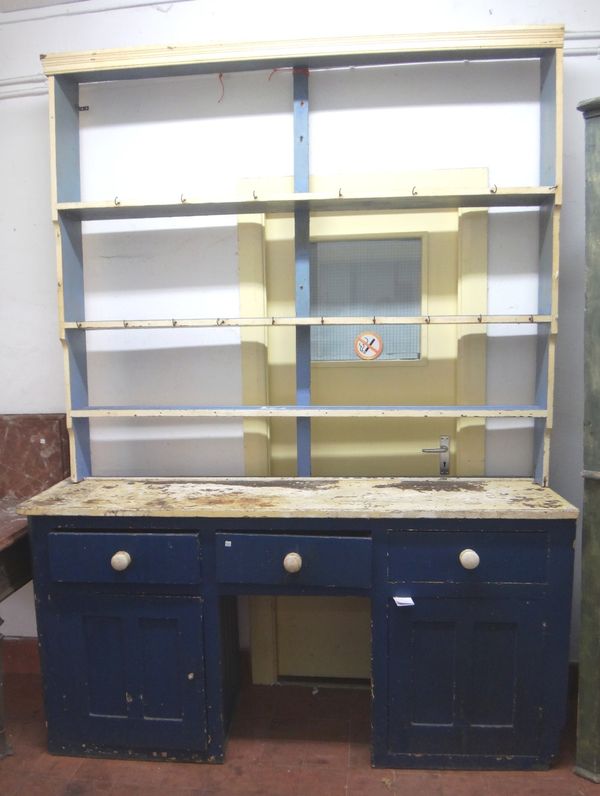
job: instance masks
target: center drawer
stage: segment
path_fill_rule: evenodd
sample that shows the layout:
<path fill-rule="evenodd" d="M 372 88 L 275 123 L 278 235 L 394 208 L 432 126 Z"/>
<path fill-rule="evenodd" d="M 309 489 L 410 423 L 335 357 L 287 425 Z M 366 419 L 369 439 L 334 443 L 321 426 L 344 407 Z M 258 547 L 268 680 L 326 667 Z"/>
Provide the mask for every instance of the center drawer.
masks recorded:
<path fill-rule="evenodd" d="M 369 588 L 371 584 L 371 538 L 360 537 L 228 533 L 216 533 L 216 552 L 217 580 L 222 583 L 266 585 L 296 585 L 326 587 Z"/>
<path fill-rule="evenodd" d="M 82 583 L 101 583 L 192 584 L 200 582 L 201 576 L 200 542 L 198 536 L 194 534 L 72 532 L 54 531 L 48 534 L 48 553 L 51 579 L 57 582 Z"/>

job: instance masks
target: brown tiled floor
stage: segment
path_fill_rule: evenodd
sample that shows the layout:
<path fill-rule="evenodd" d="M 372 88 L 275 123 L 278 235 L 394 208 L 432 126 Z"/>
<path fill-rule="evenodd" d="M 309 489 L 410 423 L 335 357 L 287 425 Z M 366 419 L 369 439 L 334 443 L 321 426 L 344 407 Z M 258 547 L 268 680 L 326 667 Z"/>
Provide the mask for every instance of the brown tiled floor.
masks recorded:
<path fill-rule="evenodd" d="M 321 689 L 316 693 L 304 687 L 244 687 L 230 735 L 225 766 L 86 759 L 50 756 L 45 750 L 45 734 L 39 674 L 14 674 L 6 676 L 7 727 L 14 754 L 0 761 L 0 796 L 35 796 L 41 794 L 80 796 L 95 794 L 138 796 L 175 796 L 179 794 L 205 796 L 363 796 L 400 794 L 407 796 L 592 796 L 600 796 L 600 787 L 572 774 L 574 739 L 571 719 L 558 763 L 550 772 L 438 772 L 371 769 L 369 763 L 368 692 L 359 690 Z"/>

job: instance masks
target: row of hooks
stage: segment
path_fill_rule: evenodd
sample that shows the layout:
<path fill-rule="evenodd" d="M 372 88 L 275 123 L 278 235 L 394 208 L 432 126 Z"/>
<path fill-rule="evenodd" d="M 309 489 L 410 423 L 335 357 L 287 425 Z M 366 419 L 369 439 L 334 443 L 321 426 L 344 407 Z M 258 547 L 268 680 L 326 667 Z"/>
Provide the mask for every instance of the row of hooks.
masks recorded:
<path fill-rule="evenodd" d="M 546 187 L 549 193 L 556 191 L 558 188 L 558 184 L 550 186 L 540 186 L 540 189 Z M 495 184 L 488 188 L 490 194 L 496 194 L 498 190 L 498 186 Z M 119 207 L 122 203 L 117 194 L 114 198 L 114 205 Z M 418 196 L 419 194 L 416 185 L 412 187 L 411 192 L 412 196 Z M 180 203 L 183 204 L 187 203 L 187 196 L 186 198 L 183 193 L 180 196 Z M 258 200 L 259 197 L 255 190 L 252 190 L 252 200 Z M 341 186 L 338 191 L 338 198 L 344 198 Z"/>

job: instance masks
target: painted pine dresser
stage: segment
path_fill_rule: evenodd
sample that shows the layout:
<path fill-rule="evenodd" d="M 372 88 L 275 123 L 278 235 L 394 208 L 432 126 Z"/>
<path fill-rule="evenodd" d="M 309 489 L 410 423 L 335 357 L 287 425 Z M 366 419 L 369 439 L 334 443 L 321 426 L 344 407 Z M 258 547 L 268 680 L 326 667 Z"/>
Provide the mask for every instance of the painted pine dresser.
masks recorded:
<path fill-rule="evenodd" d="M 53 220 L 57 237 L 60 335 L 64 345 L 72 479 L 26 502 L 21 511 L 29 516 L 50 750 L 64 754 L 211 761 L 221 761 L 238 683 L 236 595 L 359 596 L 370 598 L 372 621 L 372 741 L 374 766 L 528 768 L 548 766 L 556 752 L 565 709 L 572 562 L 576 510 L 548 488 L 558 305 L 558 228 L 561 202 L 562 26 L 324 40 L 158 47 L 43 56 L 50 87 Z M 482 62 L 490 81 L 497 64 L 511 61 L 535 63 L 540 137 L 534 185 L 447 186 L 437 171 L 421 186 L 406 175 L 374 192 L 340 185 L 323 193 L 312 190 L 309 163 L 309 88 L 312 70 L 426 64 L 442 69 Z M 81 201 L 80 146 L 80 85 L 214 75 L 253 70 L 289 70 L 293 191 L 266 194 L 252 185 L 233 197 L 185 193 L 144 201 L 119 191 L 118 173 L 107 172 L 116 187 L 110 195 Z M 465 208 L 481 212 L 527 209 L 536 216 L 537 302 L 535 311 L 489 315 L 486 301 L 454 314 L 379 312 L 375 305 L 359 316 L 315 314 L 311 305 L 310 223 L 319 213 L 460 212 Z M 85 224 L 234 214 L 287 214 L 293 221 L 294 312 L 284 316 L 197 318 L 87 318 L 85 295 Z M 398 325 L 462 336 L 455 358 L 464 365 L 467 350 L 485 350 L 487 325 L 532 330 L 537 336 L 531 400 L 489 405 L 482 400 L 441 405 L 319 405 L 311 392 L 311 327 L 353 326 L 369 331 Z M 294 403 L 274 406 L 261 399 L 239 406 L 97 405 L 88 386 L 88 335 L 117 331 L 186 328 L 292 328 Z M 90 425 L 105 418 L 237 418 L 264 426 L 287 417 L 294 427 L 296 477 L 240 479 L 145 479 L 96 477 Z M 344 417 L 352 422 L 453 423 L 458 436 L 440 447 L 444 478 L 313 478 L 312 419 L 325 424 Z M 475 424 L 483 436 L 487 420 L 528 422 L 532 430 L 531 478 L 495 479 L 461 477 L 484 471 L 482 449 L 476 471 L 460 458 Z"/>
<path fill-rule="evenodd" d="M 550 490 L 525 480 L 453 479 L 150 479 L 89 479 L 76 484 L 67 480 L 27 502 L 21 510 L 29 514 L 50 748 L 54 753 L 222 761 L 227 728 L 238 681 L 235 594 L 370 595 L 372 608 L 372 722 L 373 764 L 380 766 L 484 768 L 531 768 L 548 766 L 556 752 L 565 715 L 571 582 L 576 510 Z"/>

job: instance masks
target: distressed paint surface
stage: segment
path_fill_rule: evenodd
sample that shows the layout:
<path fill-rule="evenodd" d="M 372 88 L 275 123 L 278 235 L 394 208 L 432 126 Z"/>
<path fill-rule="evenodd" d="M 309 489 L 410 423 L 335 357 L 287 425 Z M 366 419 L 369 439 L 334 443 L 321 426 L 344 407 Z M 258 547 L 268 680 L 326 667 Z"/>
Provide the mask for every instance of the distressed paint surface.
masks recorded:
<path fill-rule="evenodd" d="M 579 658 L 579 700 L 576 763 L 576 771 L 589 779 L 600 782 L 600 631 L 598 607 L 600 603 L 600 579 L 598 575 L 600 564 L 600 482 L 588 477 L 585 482 L 582 542 L 581 628 Z M 586 248 L 587 263 L 584 354 L 585 370 L 584 451 L 584 469 L 593 472 L 600 470 L 600 203 L 600 98 L 579 106 L 586 116 Z"/>
<path fill-rule="evenodd" d="M 291 596 L 370 593 L 372 608 L 373 765 L 397 768 L 529 769 L 547 767 L 557 753 L 565 714 L 568 656 L 569 608 L 575 524 L 573 520 L 441 520 L 337 521 L 342 530 L 332 537 L 332 519 L 275 520 L 264 524 L 249 518 L 200 523 L 194 518 L 34 517 L 31 526 L 50 751 L 61 754 L 222 761 L 228 718 L 237 692 L 235 608 L 233 594 L 271 593 Z M 74 582 L 57 581 L 48 555 L 55 534 L 71 538 L 81 548 L 114 535 L 147 541 L 198 534 L 203 568 L 200 583 L 161 585 L 146 582 L 111 584 L 110 563 L 105 557 L 106 584 L 79 582 L 80 565 L 70 562 Z M 300 580 L 280 574 L 281 554 L 292 546 L 306 557 Z M 481 568 L 464 572 L 456 558 L 459 548 L 473 545 L 482 552 Z M 346 588 L 347 579 L 360 580 L 360 571 L 350 576 L 348 561 L 362 568 L 362 589 Z M 140 682 L 140 649 L 150 663 L 144 682 Z M 396 609 L 394 597 L 413 597 L 413 607 Z M 141 581 L 153 579 L 142 558 L 137 556 Z M 418 552 L 413 568 L 405 570 L 407 549 Z M 522 558 L 515 564 L 514 550 L 524 551 L 531 567 Z M 179 549 L 174 565 L 189 553 Z"/>
<path fill-rule="evenodd" d="M 90 478 L 78 483 L 64 481 L 21 505 L 19 511 L 25 515 L 50 516 L 254 517 L 397 518 L 470 518 L 572 519 L 578 517 L 578 510 L 551 490 L 532 483 L 529 479 L 325 478 L 308 478 L 134 479 Z"/>

